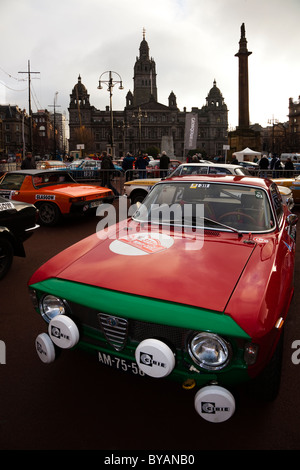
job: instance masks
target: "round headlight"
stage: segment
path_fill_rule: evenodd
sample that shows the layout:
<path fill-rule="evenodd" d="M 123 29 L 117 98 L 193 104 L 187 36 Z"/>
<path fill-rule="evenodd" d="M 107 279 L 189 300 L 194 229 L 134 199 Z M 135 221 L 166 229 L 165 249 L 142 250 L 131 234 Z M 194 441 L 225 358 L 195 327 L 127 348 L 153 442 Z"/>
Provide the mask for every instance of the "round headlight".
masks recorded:
<path fill-rule="evenodd" d="M 228 363 L 230 359 L 231 355 L 231 348 L 229 344 L 222 338 L 217 335 L 209 333 L 197 333 L 191 340 L 189 344 L 189 353 L 194 362 L 198 364 L 201 367 L 208 370 L 218 370 L 224 368 Z"/>
<path fill-rule="evenodd" d="M 46 295 L 41 299 L 40 304 L 40 310 L 43 318 L 48 322 L 50 322 L 52 318 L 53 318 L 58 315 L 65 314 L 66 312 L 66 308 L 65 304 L 62 299 L 56 297 L 52 295 Z"/>

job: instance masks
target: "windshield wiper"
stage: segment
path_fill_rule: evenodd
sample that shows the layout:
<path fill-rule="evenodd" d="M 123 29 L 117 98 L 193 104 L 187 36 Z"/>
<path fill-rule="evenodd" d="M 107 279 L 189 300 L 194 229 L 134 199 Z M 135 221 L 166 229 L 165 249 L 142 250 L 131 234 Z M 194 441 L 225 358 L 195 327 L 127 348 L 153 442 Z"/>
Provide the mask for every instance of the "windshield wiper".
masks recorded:
<path fill-rule="evenodd" d="M 201 218 L 199 218 L 205 222 L 213 223 L 211 224 L 222 227 L 232 231 L 236 233 L 240 236 L 242 236 L 242 232 L 235 228 L 224 224 L 209 218 L 205 217 Z M 196 224 L 196 221 L 200 219 L 198 218 L 200 217 L 192 216 L 191 219 L 193 221 L 191 222 Z"/>
<path fill-rule="evenodd" d="M 198 220 L 202 220 L 202 221 L 210 223 L 217 226 L 225 228 L 233 232 L 238 234 L 238 236 L 242 236 L 242 232 L 235 228 L 224 224 L 220 222 L 210 219 L 206 217 L 202 217 L 192 216 L 190 217 L 186 215 L 182 217 L 182 220 L 176 219 L 166 219 L 168 220 L 160 219 L 153 219 L 149 218 L 149 220 L 142 220 L 136 219 L 132 215 L 132 219 L 142 224 L 149 223 L 147 224 L 152 223 L 158 225 L 182 225 L 183 222 L 187 223 L 189 218 L 190 219 L 192 225 L 196 226 Z M 205 228 L 207 227 L 202 227 Z"/>

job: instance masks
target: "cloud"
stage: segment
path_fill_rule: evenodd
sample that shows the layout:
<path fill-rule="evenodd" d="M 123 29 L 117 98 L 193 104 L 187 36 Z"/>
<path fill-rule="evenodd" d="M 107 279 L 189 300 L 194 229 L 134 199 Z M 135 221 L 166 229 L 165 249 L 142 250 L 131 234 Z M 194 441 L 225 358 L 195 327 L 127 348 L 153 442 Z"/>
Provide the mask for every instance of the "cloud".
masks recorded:
<path fill-rule="evenodd" d="M 229 124 L 235 127 L 238 123 L 238 60 L 235 56 L 239 46 L 241 24 L 245 23 L 248 48 L 252 53 L 249 64 L 250 120 L 265 125 L 273 115 L 280 120 L 286 120 L 289 96 L 297 99 L 300 93 L 298 82 L 300 64 L 297 60 L 300 35 L 298 20 L 300 13 L 300 0 L 215 0 L 211 2 L 199 0 L 116 0 L 109 2 L 102 0 L 53 0 L 47 3 L 36 0 L 1 0 L 0 7 L 2 38 L 9 38 L 0 58 L 0 99 L 28 109 L 28 100 L 23 81 L 26 76 L 17 72 L 26 70 L 29 59 L 32 71 L 40 71 L 39 76 L 32 80 L 32 88 L 40 105 L 45 109 L 53 100 L 57 90 L 60 109 L 67 112 L 70 95 L 80 73 L 90 96 L 90 103 L 101 110 L 108 104 L 108 92 L 97 90 L 99 76 L 107 70 L 114 70 L 122 76 L 125 90 L 114 93 L 113 104 L 116 109 L 124 109 L 127 90 L 133 90 L 133 67 L 137 57 L 144 27 L 151 54 L 156 63 L 158 94 L 158 100 L 166 105 L 170 92 L 174 91 L 179 109 L 203 106 L 215 78 L 229 110 Z"/>

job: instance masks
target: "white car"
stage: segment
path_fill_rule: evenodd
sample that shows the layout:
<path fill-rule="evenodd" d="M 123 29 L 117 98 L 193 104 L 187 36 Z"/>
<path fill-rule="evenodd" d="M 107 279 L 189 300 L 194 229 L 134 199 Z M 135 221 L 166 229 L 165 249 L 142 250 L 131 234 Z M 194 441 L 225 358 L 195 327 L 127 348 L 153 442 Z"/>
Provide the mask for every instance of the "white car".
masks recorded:
<path fill-rule="evenodd" d="M 194 175 L 213 174 L 231 174 L 241 176 L 245 175 L 249 176 L 250 174 L 248 170 L 238 165 L 230 164 L 218 164 L 211 162 L 206 162 L 204 163 L 186 163 L 179 165 L 169 177 L 178 176 Z M 136 179 L 131 181 L 127 181 L 124 185 L 124 194 L 130 199 L 132 204 L 139 202 L 142 202 L 145 197 L 149 192 L 153 185 L 162 180 L 159 178 L 146 178 L 144 179 Z"/>

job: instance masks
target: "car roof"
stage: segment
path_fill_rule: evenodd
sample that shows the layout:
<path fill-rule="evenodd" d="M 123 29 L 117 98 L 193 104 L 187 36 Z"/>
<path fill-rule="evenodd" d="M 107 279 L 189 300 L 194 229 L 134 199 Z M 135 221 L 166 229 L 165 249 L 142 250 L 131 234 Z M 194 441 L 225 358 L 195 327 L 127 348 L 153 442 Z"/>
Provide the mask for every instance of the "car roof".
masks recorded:
<path fill-rule="evenodd" d="M 191 182 L 195 183 L 200 182 L 211 182 L 226 183 L 241 184 L 251 186 L 256 186 L 264 189 L 268 189 L 273 182 L 267 179 L 257 177 L 240 175 L 242 176 L 232 175 L 214 175 L 191 175 L 176 177 L 177 176 L 167 178 L 156 184 L 162 184 L 166 182 Z"/>
<path fill-rule="evenodd" d="M 50 168 L 48 169 L 23 169 L 19 170 L 11 171 L 6 172 L 6 174 L 22 174 L 34 176 L 40 174 L 50 173 L 53 174 L 58 174 L 60 171 L 63 175 L 64 174 L 67 172 L 60 170 L 54 170 Z"/>
<path fill-rule="evenodd" d="M 208 165 L 221 167 L 228 168 L 240 168 L 240 165 L 235 164 L 231 164 L 219 163 L 207 161 L 206 163 L 198 162 L 183 163 L 179 166 L 185 165 L 183 166 L 210 166 Z"/>

